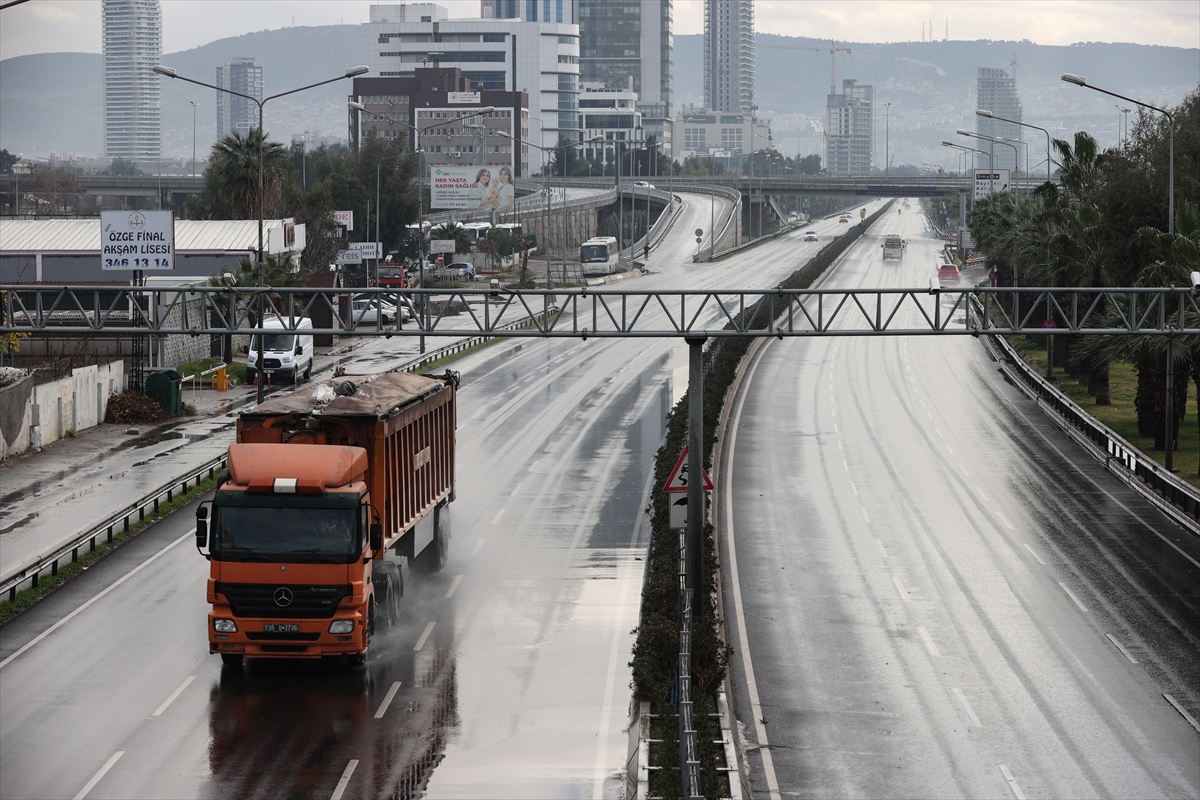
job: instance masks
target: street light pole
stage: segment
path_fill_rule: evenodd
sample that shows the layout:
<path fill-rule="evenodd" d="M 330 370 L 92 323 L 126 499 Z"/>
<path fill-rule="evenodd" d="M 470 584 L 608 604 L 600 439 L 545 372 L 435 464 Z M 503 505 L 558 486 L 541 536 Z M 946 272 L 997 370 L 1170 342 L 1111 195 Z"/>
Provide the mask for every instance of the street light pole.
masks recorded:
<path fill-rule="evenodd" d="M 1174 117 L 1172 113 L 1162 108 L 1088 84 L 1083 77 L 1069 73 L 1064 73 L 1061 77 L 1062 81 L 1097 91 L 1160 113 L 1167 117 L 1169 124 L 1169 218 L 1168 232 L 1173 235 L 1175 227 L 1174 198 Z"/>
<path fill-rule="evenodd" d="M 961 129 L 955 131 L 960 135 L 966 136 L 971 138 L 975 138 L 987 140 L 993 144 L 998 143 L 1011 147 L 1014 151 L 1014 165 L 1019 160 L 1018 151 L 1015 145 L 1000 138 L 995 138 Z M 1010 186 L 1010 190 L 1015 198 L 1016 192 Z"/>
<path fill-rule="evenodd" d="M 189 101 L 193 107 L 193 136 L 192 169 L 191 173 L 193 178 L 195 176 L 196 160 L 196 120 L 197 104 L 193 101 Z"/>
<path fill-rule="evenodd" d="M 258 172 L 258 275 L 260 289 L 264 283 L 264 219 L 265 209 L 263 163 L 263 145 L 265 138 L 263 127 L 264 105 L 271 100 L 341 80 L 355 77 L 369 72 L 369 67 L 361 65 L 346 70 L 343 75 L 304 86 L 261 99 L 236 91 L 179 75 L 176 70 L 162 65 L 157 65 L 152 69 L 156 73 L 173 79 L 177 79 L 244 98 L 256 103 L 259 111 Z M 264 312 L 264 292 L 259 292 L 259 329 L 256 365 L 257 403 L 261 403 L 265 397 L 265 382 L 263 378 L 265 325 Z"/>
<path fill-rule="evenodd" d="M 890 109 L 891 101 L 885 104 L 885 177 L 890 177 Z"/>

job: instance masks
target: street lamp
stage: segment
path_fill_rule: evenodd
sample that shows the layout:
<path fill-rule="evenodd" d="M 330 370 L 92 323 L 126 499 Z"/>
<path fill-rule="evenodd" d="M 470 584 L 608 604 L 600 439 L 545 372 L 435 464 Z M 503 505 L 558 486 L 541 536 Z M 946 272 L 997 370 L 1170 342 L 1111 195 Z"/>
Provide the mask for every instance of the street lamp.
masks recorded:
<path fill-rule="evenodd" d="M 1087 84 L 1083 77 L 1069 73 L 1065 73 L 1060 76 L 1062 81 L 1094 90 L 1163 114 L 1168 118 L 1169 126 L 1169 233 L 1174 234 L 1175 221 L 1174 206 L 1174 118 L 1171 112 L 1153 105 Z"/>
<path fill-rule="evenodd" d="M 991 111 L 983 109 L 976 110 L 976 115 L 982 117 L 1008 123 L 1039 130 L 1043 132 L 1046 136 L 1046 149 L 1047 181 L 1051 181 L 1051 166 L 1052 162 L 1051 147 L 1051 141 L 1049 132 L 1045 129 L 1035 125 L 996 116 Z"/>
<path fill-rule="evenodd" d="M 263 289 L 264 273 L 264 202 L 263 145 L 265 138 L 265 132 L 263 126 L 263 112 L 265 104 L 271 100 L 341 80 L 356 77 L 370 71 L 366 65 L 359 65 L 346 70 L 343 75 L 304 86 L 261 99 L 253 96 L 179 75 L 176 70 L 163 65 L 157 65 L 152 68 L 155 73 L 174 79 L 178 79 L 208 88 L 241 97 L 255 103 L 259 108 L 258 177 L 258 254 L 259 289 Z M 261 403 L 265 396 L 265 383 L 263 379 L 265 324 L 265 304 L 264 293 L 260 291 L 259 298 L 259 329 L 256 377 L 257 385 L 257 403 Z"/>
<path fill-rule="evenodd" d="M 196 159 L 196 120 L 197 104 L 193 101 L 189 101 L 193 108 L 193 143 L 192 172 L 191 170 L 192 177 L 195 177 Z"/>

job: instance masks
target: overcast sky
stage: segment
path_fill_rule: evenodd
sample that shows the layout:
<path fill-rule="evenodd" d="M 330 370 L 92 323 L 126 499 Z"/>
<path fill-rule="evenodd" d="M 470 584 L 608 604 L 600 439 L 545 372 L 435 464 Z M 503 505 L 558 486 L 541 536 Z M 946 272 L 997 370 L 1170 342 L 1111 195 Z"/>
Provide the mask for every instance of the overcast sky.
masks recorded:
<path fill-rule="evenodd" d="M 937 39 L 944 35 L 948 18 L 951 39 L 1031 40 L 1036 43 L 1060 45 L 1083 41 L 1126 42 L 1196 48 L 1200 42 L 1200 2 L 1193 0 L 927 0 L 756 0 L 756 30 L 782 34 L 860 42 L 919 41 L 931 21 Z M 162 0 L 165 53 L 190 49 L 221 38 L 294 25 L 356 24 L 369 19 L 370 0 Z M 0 59 L 36 52 L 101 52 L 100 0 L 32 0 L 0 13 Z M 676 34 L 703 33 L 703 0 L 675 0 L 674 29 Z M 478 0 L 440 0 L 453 16 L 478 17 L 480 6 Z"/>

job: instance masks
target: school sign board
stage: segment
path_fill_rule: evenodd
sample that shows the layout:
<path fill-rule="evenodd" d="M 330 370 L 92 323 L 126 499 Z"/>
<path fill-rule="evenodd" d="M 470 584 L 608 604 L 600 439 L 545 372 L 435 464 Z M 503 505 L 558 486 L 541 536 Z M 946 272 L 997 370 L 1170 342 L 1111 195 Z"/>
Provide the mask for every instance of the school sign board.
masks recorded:
<path fill-rule="evenodd" d="M 974 174 L 974 187 L 973 200 L 980 200 L 995 192 L 1003 192 L 1009 190 L 1009 177 L 1010 171 L 1006 169 L 997 169 L 993 170 L 983 169 L 975 169 Z"/>
<path fill-rule="evenodd" d="M 174 215 L 172 211 L 103 211 L 101 215 L 101 243 L 102 271 L 156 270 L 174 270 Z"/>

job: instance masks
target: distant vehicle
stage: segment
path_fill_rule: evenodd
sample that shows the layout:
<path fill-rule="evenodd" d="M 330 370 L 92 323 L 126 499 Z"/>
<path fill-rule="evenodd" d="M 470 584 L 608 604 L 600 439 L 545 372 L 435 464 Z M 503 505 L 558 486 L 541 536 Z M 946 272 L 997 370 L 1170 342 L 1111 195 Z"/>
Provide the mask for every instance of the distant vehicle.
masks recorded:
<path fill-rule="evenodd" d="M 619 251 L 616 237 L 595 237 L 584 242 L 580 249 L 581 272 L 584 277 L 597 277 L 614 273 L 618 270 Z"/>
<path fill-rule="evenodd" d="M 435 574 L 445 565 L 451 536 L 450 507 L 455 491 L 456 405 L 457 373 L 426 377 L 403 372 L 339 376 L 241 412 L 237 421 L 236 442 L 228 447 L 228 468 L 221 472 L 216 493 L 196 510 L 195 544 L 209 562 L 207 637 L 211 654 L 219 654 L 226 668 L 240 668 L 244 658 L 311 658 L 341 656 L 358 665 L 365 663 L 372 640 L 393 625 L 414 623 L 420 608 L 402 604 L 404 568 Z"/>
<path fill-rule="evenodd" d="M 277 316 L 265 318 L 263 345 L 263 370 L 269 382 L 287 381 L 293 384 L 309 378 L 312 372 L 314 347 L 312 333 L 295 334 L 281 331 L 285 326 L 284 320 Z M 258 335 L 253 335 L 249 343 L 246 376 L 247 383 L 255 382 L 258 375 Z M 306 317 L 298 320 L 296 327 L 302 331 L 313 329 L 312 320 Z"/>
<path fill-rule="evenodd" d="M 840 223 L 844 224 L 849 222 L 849 218 L 844 215 L 840 217 L 839 222 Z"/>
<path fill-rule="evenodd" d="M 378 267 L 377 284 L 381 288 L 402 289 L 408 288 L 406 272 L 400 265 L 385 264 Z"/>
<path fill-rule="evenodd" d="M 446 275 L 452 279 L 458 279 L 473 280 L 475 276 L 475 265 L 469 262 L 454 262 L 444 267 Z"/>
<path fill-rule="evenodd" d="M 652 184 L 646 181 L 638 180 L 633 183 L 634 187 L 640 188 L 651 189 L 657 188 Z"/>
<path fill-rule="evenodd" d="M 958 285 L 960 277 L 960 272 L 957 266 L 952 263 L 943 263 L 938 270 L 939 285 L 944 288 L 954 287 Z"/>
<path fill-rule="evenodd" d="M 810 230 L 805 233 L 804 238 L 804 242 L 818 242 L 818 236 L 816 232 Z"/>
<path fill-rule="evenodd" d="M 492 225 L 487 222 L 474 222 L 465 224 L 462 226 L 473 244 L 477 244 L 485 238 Z"/>
<path fill-rule="evenodd" d="M 906 242 L 899 234 L 890 233 L 885 235 L 884 241 L 881 245 L 883 253 L 883 260 L 899 260 L 903 258 Z"/>

